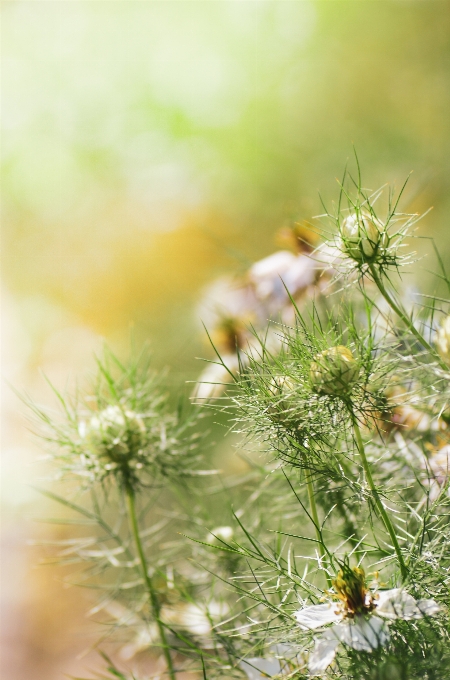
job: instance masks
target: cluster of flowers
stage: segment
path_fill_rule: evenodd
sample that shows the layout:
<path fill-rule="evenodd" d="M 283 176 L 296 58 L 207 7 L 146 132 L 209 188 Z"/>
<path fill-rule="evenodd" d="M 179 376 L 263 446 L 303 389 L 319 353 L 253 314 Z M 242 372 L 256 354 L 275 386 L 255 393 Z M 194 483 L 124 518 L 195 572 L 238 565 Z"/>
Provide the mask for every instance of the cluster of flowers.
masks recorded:
<path fill-rule="evenodd" d="M 390 204 L 383 220 L 373 208 L 380 195 L 367 196 L 360 187 L 346 209 L 327 216 L 335 224 L 335 235 L 320 244 L 300 226 L 288 231 L 295 251 L 282 250 L 252 266 L 238 282 L 220 282 L 209 293 L 211 339 L 219 357 L 200 377 L 193 402 L 208 403 L 240 434 L 240 445 L 256 442 L 250 469 L 238 479 L 220 480 L 215 488 L 201 482 L 207 472 L 199 468 L 197 416 L 171 414 L 149 372 L 120 368 L 118 377 L 101 364 L 105 385 L 97 389 L 92 408 L 69 411 L 69 426 L 54 427 L 58 463 L 64 470 L 85 477 L 92 508 L 71 500 L 68 506 L 102 527 L 99 535 L 82 540 L 76 552 L 80 560 L 93 560 L 92 579 L 116 569 L 109 595 L 97 607 L 126 633 L 118 657 L 123 663 L 148 648 L 160 653 L 161 669 L 172 680 L 186 670 L 207 678 L 346 678 L 350 680 L 450 679 L 450 558 L 449 489 L 450 315 L 434 301 L 429 315 L 414 316 L 392 288 L 391 273 L 410 260 L 399 250 L 415 218 L 398 214 Z M 113 677 L 126 678 L 125 672 L 114 668 Z M 198 480 L 188 488 L 186 480 L 194 475 Z M 254 461 L 267 453 L 269 461 Z M 232 521 L 227 505 L 235 508 Z M 98 488 L 105 504 L 100 508 Z"/>

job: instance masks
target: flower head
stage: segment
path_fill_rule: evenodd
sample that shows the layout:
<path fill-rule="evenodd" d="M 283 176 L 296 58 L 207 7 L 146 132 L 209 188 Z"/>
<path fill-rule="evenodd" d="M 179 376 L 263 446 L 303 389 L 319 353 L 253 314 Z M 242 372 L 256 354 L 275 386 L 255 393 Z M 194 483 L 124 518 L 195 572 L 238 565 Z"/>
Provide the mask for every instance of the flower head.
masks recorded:
<path fill-rule="evenodd" d="M 425 615 L 434 617 L 440 610 L 439 605 L 433 600 L 428 599 L 416 600 L 403 589 L 397 588 L 389 590 L 370 590 L 366 583 L 365 571 L 358 567 L 351 568 L 346 562 L 333 581 L 333 591 L 329 593 L 329 601 L 323 604 L 307 606 L 297 611 L 294 615 L 301 628 L 312 630 L 331 625 L 315 642 L 315 647 L 309 659 L 309 671 L 311 675 L 321 674 L 333 661 L 338 645 L 342 643 L 358 651 L 370 652 L 387 643 L 389 639 L 389 630 L 387 621 L 398 619 L 409 620 L 421 618 Z"/>
<path fill-rule="evenodd" d="M 138 414 L 130 410 L 123 409 L 118 405 L 110 405 L 91 418 L 87 430 L 86 439 L 94 454 L 112 463 L 118 464 L 130 461 L 134 456 L 138 456 L 146 442 L 146 428 L 143 420 Z"/>
<path fill-rule="evenodd" d="M 192 428 L 198 416 L 195 411 L 171 413 L 167 407 L 167 397 L 161 392 L 156 375 L 149 370 L 148 356 L 145 352 L 136 360 L 124 365 L 106 349 L 104 357 L 99 360 L 99 370 L 91 389 L 84 395 L 80 392 L 75 400 L 64 400 L 64 419 L 59 422 L 50 418 L 45 412 L 36 411 L 44 422 L 47 440 L 53 445 L 52 455 L 64 473 L 74 474 L 85 481 L 86 485 L 113 479 L 121 486 L 125 486 L 134 490 L 164 477 L 176 478 L 196 475 L 199 461 L 198 436 Z"/>
<path fill-rule="evenodd" d="M 340 233 L 343 248 L 347 255 L 358 262 L 371 262 L 376 260 L 379 248 L 387 243 L 387 233 L 383 231 L 382 225 L 376 218 L 366 211 L 363 211 L 347 216 L 343 221 L 340 228 Z"/>
<path fill-rule="evenodd" d="M 348 394 L 358 379 L 360 371 L 360 368 L 351 351 L 343 345 L 340 345 L 323 351 L 316 356 L 310 367 L 310 378 L 312 387 L 316 392 L 336 396 L 344 396 Z"/>

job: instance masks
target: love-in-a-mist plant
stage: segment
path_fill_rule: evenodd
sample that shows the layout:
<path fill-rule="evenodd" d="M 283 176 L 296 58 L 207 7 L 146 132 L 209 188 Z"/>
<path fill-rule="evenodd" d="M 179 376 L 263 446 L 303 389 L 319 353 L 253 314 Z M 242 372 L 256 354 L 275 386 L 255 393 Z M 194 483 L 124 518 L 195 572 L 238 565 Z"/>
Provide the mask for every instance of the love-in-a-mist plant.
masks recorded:
<path fill-rule="evenodd" d="M 76 515 L 67 519 L 67 523 L 89 526 L 90 532 L 62 542 L 58 554 L 59 561 L 83 565 L 77 579 L 84 585 L 99 590 L 100 596 L 91 613 L 103 613 L 109 634 L 118 628 L 128 629 L 129 635 L 122 644 L 122 656 L 125 660 L 141 650 L 151 647 L 160 651 L 165 661 L 165 673 L 174 680 L 175 670 L 172 648 L 186 641 L 176 628 L 183 628 L 183 617 L 188 620 L 184 628 L 209 627 L 207 609 L 189 611 L 196 584 L 196 574 L 177 573 L 177 567 L 184 550 L 178 539 L 185 512 L 182 496 L 192 479 L 209 473 L 200 469 L 198 413 L 188 405 L 186 414 L 181 408 L 174 412 L 169 409 L 161 379 L 150 370 L 148 351 L 124 365 L 107 349 L 97 363 L 97 374 L 87 390 L 70 400 L 54 390 L 63 408 L 59 418 L 31 403 L 41 423 L 40 434 L 45 440 L 63 490 L 57 494 L 52 490 L 43 491 L 50 498 L 59 502 Z"/>
<path fill-rule="evenodd" d="M 344 678 L 348 680 L 450 680 L 450 408 L 450 283 L 439 255 L 435 294 L 408 298 L 403 291 L 402 274 L 415 265 L 410 243 L 418 217 L 399 212 L 399 196 L 363 190 L 360 176 L 344 178 L 336 205 L 319 217 L 321 243 L 298 254 L 269 257 L 250 269 L 236 306 L 244 305 L 248 326 L 227 324 L 226 358 L 216 345 L 216 363 L 194 395 L 203 407 L 211 407 L 234 434 L 246 471 L 205 483 L 197 445 L 203 427 L 196 408 L 188 417 L 168 411 L 160 387 L 145 364 L 122 365 L 113 357 L 100 362 L 96 388 L 72 405 L 62 400 L 66 419 L 58 425 L 39 409 L 62 478 L 76 479 L 83 499 L 74 500 L 70 480 L 65 495 L 50 493 L 100 530 L 64 546 L 68 556 L 91 563 L 86 575 L 89 584 L 100 586 L 103 597 L 97 607 L 124 626 L 119 659 L 128 660 L 134 652 L 150 648 L 162 650 L 165 665 L 154 676 L 175 678 L 186 669 L 199 678 Z M 270 328 L 261 333 L 261 307 L 255 325 L 247 307 L 263 295 Z M 135 680 L 107 659 L 109 677 Z M 147 511 L 158 499 L 160 518 Z M 288 283 L 295 280 L 298 286 L 291 296 Z"/>
<path fill-rule="evenodd" d="M 348 678 L 450 678 L 448 604 L 450 578 L 448 468 L 449 337 L 448 302 L 441 296 L 423 296 L 421 305 L 403 303 L 395 285 L 404 265 L 413 261 L 404 243 L 418 217 L 400 214 L 391 192 L 383 213 L 380 192 L 369 193 L 350 178 L 349 186 L 343 183 L 335 213 L 325 213 L 335 230 L 313 254 L 319 261 L 325 252 L 333 268 L 334 294 L 327 305 L 312 304 L 308 310 L 297 313 L 294 325 L 276 327 L 283 348 L 274 354 L 262 339 L 246 351 L 226 406 L 235 422 L 235 429 L 269 457 L 272 467 L 281 467 L 289 488 L 303 510 L 303 522 L 297 528 L 273 525 L 275 533 L 285 537 L 284 544 L 264 542 L 242 526 L 250 545 L 226 545 L 248 562 L 248 571 L 234 576 L 234 587 L 252 612 L 242 639 L 242 666 L 250 679 L 278 675 L 297 678 L 320 675 Z M 450 288 L 441 260 L 438 280 Z"/>

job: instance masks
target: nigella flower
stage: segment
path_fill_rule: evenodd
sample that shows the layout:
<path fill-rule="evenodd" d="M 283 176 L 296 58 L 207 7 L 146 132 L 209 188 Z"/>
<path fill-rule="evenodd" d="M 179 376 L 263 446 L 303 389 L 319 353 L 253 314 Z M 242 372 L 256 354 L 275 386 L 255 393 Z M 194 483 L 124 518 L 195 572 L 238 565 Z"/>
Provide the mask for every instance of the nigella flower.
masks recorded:
<path fill-rule="evenodd" d="M 304 630 L 312 630 L 331 625 L 316 639 L 314 649 L 309 658 L 308 668 L 312 676 L 318 675 L 325 671 L 334 659 L 338 645 L 342 643 L 357 651 L 370 652 L 387 643 L 390 636 L 387 621 L 397 619 L 410 620 L 438 614 L 440 607 L 434 600 L 426 599 L 416 600 L 402 588 L 372 591 L 367 587 L 364 569 L 356 567 L 351 568 L 345 563 L 333 583 L 334 593 L 330 593 L 330 600 L 326 603 L 304 607 L 295 613 L 295 618 Z"/>
<path fill-rule="evenodd" d="M 239 665 L 250 680 L 263 680 L 269 677 L 292 677 L 292 672 L 295 668 L 295 672 L 305 671 L 307 663 L 304 651 L 300 653 L 297 648 L 290 644 L 276 644 L 271 646 L 267 657 L 254 657 L 242 659 L 239 663 Z"/>
<path fill-rule="evenodd" d="M 250 680 L 260 680 L 277 675 L 281 672 L 281 664 L 279 660 L 275 658 L 252 657 L 240 662 L 240 666 Z"/>
<path fill-rule="evenodd" d="M 443 321 L 437 333 L 436 342 L 436 346 L 440 355 L 444 361 L 448 364 L 450 364 L 450 316 L 447 316 Z"/>
<path fill-rule="evenodd" d="M 434 502 L 448 482 L 450 474 L 450 445 L 447 444 L 437 451 L 431 454 L 429 458 L 422 460 L 422 465 L 426 470 L 429 477 L 430 490 L 428 496 L 430 501 Z"/>
<path fill-rule="evenodd" d="M 305 254 L 295 255 L 288 251 L 278 251 L 254 264 L 249 271 L 249 279 L 254 287 L 258 299 L 270 303 L 270 307 L 279 310 L 290 301 L 287 290 L 295 297 L 312 285 L 317 277 L 318 269 L 317 264 L 314 259 Z"/>

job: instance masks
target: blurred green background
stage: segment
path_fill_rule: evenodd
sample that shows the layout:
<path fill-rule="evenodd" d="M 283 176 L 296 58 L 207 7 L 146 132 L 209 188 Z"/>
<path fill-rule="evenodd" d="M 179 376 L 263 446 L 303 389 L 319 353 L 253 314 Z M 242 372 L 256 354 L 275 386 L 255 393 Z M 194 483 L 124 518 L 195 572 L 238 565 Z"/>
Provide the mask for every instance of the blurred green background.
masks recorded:
<path fill-rule="evenodd" d="M 2 2 L 2 213 L 3 355 L 4 375 L 18 390 L 28 389 L 37 400 L 50 401 L 40 368 L 60 387 L 92 367 L 92 354 L 106 338 L 119 352 L 128 349 L 131 329 L 137 343 L 150 340 L 157 366 L 170 366 L 171 382 L 187 392 L 184 380 L 195 379 L 202 367 L 194 357 L 208 355 L 196 308 L 204 287 L 220 274 L 238 272 L 275 249 L 274 234 L 287 218 L 309 219 L 321 211 L 318 190 L 328 202 L 337 195 L 336 176 L 340 176 L 355 144 L 362 165 L 365 185 L 374 189 L 388 181 L 399 185 L 414 170 L 403 207 L 408 211 L 435 209 L 420 225 L 420 235 L 434 235 L 444 259 L 449 259 L 450 235 L 446 219 L 450 209 L 450 5 L 446 0 L 330 0 L 30 1 Z M 52 680 L 86 666 L 72 660 L 84 647 L 77 596 L 65 594 L 50 572 L 30 569 L 33 559 L 24 548 L 25 538 L 37 530 L 26 519 L 38 503 L 24 482 L 41 474 L 31 463 L 37 452 L 25 430 L 20 406 L 8 388 L 3 388 L 4 531 L 4 671 L 9 680 Z"/>

